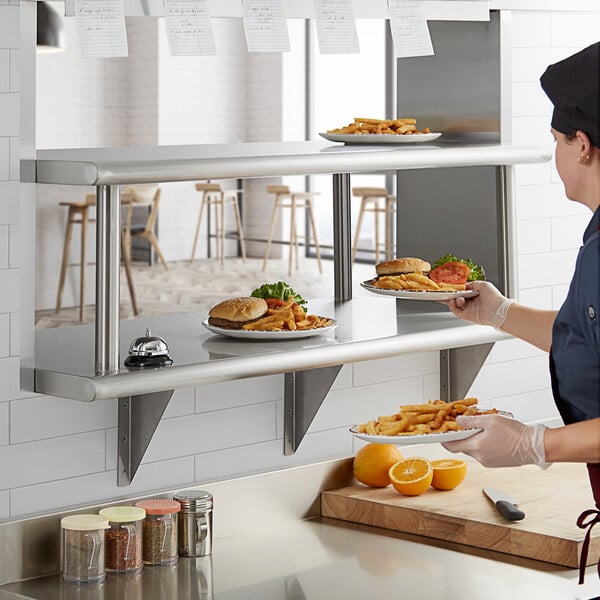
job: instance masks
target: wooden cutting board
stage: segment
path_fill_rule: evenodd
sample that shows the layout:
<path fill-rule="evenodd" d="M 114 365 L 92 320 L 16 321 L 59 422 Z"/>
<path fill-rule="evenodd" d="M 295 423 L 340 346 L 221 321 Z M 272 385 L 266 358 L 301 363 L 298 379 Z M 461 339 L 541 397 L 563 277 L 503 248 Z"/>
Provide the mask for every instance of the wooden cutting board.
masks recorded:
<path fill-rule="evenodd" d="M 372 488 L 359 484 L 337 490 L 323 492 L 321 496 L 322 516 L 454 542 L 576 568 L 585 534 L 575 523 L 581 511 L 595 507 L 585 465 L 577 464 L 555 464 L 544 472 L 534 466 L 505 469 L 486 469 L 478 463 L 470 463 L 466 478 L 459 487 L 451 491 L 439 491 L 431 488 L 419 497 L 400 496 L 393 488 Z M 482 492 L 483 486 L 491 486 L 519 500 L 519 507 L 527 514 L 524 520 L 516 522 L 507 522 Z M 597 563 L 600 557 L 600 524 L 593 529 L 587 565 Z"/>

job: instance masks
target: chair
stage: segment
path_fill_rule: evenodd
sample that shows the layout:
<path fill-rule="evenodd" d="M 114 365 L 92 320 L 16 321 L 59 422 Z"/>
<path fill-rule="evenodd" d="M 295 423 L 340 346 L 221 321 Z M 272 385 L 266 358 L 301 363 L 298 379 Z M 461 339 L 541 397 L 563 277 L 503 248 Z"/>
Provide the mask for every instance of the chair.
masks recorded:
<path fill-rule="evenodd" d="M 319 272 L 323 273 L 320 254 L 320 247 L 318 242 L 312 203 L 314 197 L 319 192 L 291 192 L 288 186 L 284 185 L 267 185 L 267 192 L 275 195 L 274 203 L 266 248 L 262 270 L 265 271 L 270 252 L 274 230 L 279 210 L 283 208 L 290 208 L 290 219 L 289 242 L 290 246 L 288 270 L 288 274 L 291 275 L 292 267 L 292 255 L 295 255 L 296 269 L 298 269 L 298 239 L 307 237 L 298 235 L 296 225 L 296 208 L 303 208 L 307 211 L 318 263 Z M 310 241 L 305 239 L 306 244 Z"/>
<path fill-rule="evenodd" d="M 390 260 L 393 256 L 393 217 L 396 207 L 396 199 L 394 195 L 390 195 L 385 188 L 369 187 L 357 187 L 352 189 L 353 196 L 361 197 L 361 203 L 354 236 L 352 252 L 352 262 L 355 261 L 364 214 L 368 212 L 373 213 L 374 217 L 375 257 L 375 263 L 379 262 L 380 245 L 379 226 L 379 214 L 385 214 L 385 254 L 386 260 Z"/>
<path fill-rule="evenodd" d="M 205 206 L 214 207 L 215 223 L 216 249 L 217 256 L 222 266 L 224 263 L 224 241 L 227 234 L 232 232 L 237 234 L 244 263 L 246 258 L 244 239 L 238 202 L 238 195 L 243 190 L 223 190 L 220 184 L 208 182 L 206 183 L 198 183 L 194 186 L 196 190 L 202 192 L 201 204 L 196 227 L 190 263 L 194 261 L 195 254 Z M 225 206 L 232 206 L 236 222 L 236 229 L 230 231 L 226 230 L 225 223 Z"/>
<path fill-rule="evenodd" d="M 149 214 L 147 219 L 145 225 L 132 225 L 131 221 L 132 217 L 133 207 L 136 203 L 136 195 L 135 188 L 129 188 L 125 190 L 122 198 L 123 204 L 127 204 L 127 212 L 126 223 L 124 229 L 125 242 L 124 249 L 128 263 L 131 264 L 131 241 L 132 237 L 140 237 L 148 240 L 162 264 L 165 270 L 168 270 L 168 265 L 161 251 L 154 231 L 158 214 L 158 210 L 161 196 L 161 187 L 156 189 L 153 197 Z"/>
<path fill-rule="evenodd" d="M 62 299 L 66 278 L 67 268 L 71 266 L 80 266 L 79 322 L 84 322 L 85 306 L 85 274 L 86 266 L 93 266 L 96 262 L 86 262 L 87 224 L 95 223 L 95 219 L 89 218 L 90 209 L 96 206 L 96 194 L 87 194 L 83 202 L 60 202 L 59 206 L 68 206 L 67 224 L 63 246 L 63 252 L 55 312 L 59 314 L 62 308 Z M 121 235 L 121 245 L 130 296 L 134 314 L 138 315 L 138 308 L 130 268 L 130 262 L 127 252 L 127 248 L 124 240 L 125 236 Z M 74 225 L 81 225 L 81 238 L 80 263 L 68 263 Z"/>

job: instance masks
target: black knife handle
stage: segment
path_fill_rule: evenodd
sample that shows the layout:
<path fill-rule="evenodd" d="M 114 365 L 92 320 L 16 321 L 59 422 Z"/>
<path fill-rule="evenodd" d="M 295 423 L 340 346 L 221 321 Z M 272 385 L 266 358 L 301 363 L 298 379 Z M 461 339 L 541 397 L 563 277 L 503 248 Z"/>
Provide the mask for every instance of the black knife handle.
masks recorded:
<path fill-rule="evenodd" d="M 521 520 L 525 517 L 525 513 L 519 509 L 513 504 L 504 500 L 500 500 L 495 503 L 495 505 L 500 514 L 506 519 L 510 521 L 516 521 Z"/>

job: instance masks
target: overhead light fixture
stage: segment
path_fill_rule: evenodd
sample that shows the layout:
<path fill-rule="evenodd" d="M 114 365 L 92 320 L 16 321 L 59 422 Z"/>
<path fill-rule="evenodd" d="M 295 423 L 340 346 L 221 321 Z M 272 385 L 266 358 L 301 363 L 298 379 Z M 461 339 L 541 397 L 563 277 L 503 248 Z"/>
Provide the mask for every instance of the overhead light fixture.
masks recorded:
<path fill-rule="evenodd" d="M 46 1 L 37 1 L 37 52 L 59 52 L 64 50 L 65 46 L 65 38 L 64 25 L 61 17 Z"/>

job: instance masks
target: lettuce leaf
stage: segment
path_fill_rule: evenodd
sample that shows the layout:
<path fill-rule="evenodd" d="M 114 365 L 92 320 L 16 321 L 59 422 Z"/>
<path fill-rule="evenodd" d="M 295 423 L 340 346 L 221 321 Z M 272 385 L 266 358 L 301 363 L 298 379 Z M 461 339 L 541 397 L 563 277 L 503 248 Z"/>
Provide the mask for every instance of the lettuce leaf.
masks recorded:
<path fill-rule="evenodd" d="M 433 268 L 437 267 L 448 262 L 458 261 L 463 262 L 468 265 L 470 269 L 470 273 L 468 281 L 483 280 L 486 278 L 484 268 L 476 264 L 470 259 L 466 259 L 460 258 L 455 255 L 449 253 L 441 257 L 433 264 Z"/>
<path fill-rule="evenodd" d="M 251 296 L 264 299 L 271 298 L 277 298 L 285 301 L 292 297 L 297 304 L 301 306 L 306 305 L 307 301 L 302 296 L 298 294 L 285 282 L 280 281 L 272 284 L 264 284 L 251 292 Z"/>

